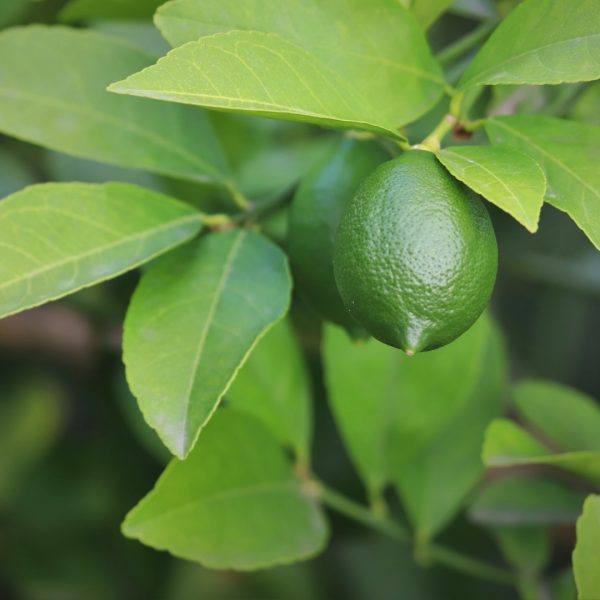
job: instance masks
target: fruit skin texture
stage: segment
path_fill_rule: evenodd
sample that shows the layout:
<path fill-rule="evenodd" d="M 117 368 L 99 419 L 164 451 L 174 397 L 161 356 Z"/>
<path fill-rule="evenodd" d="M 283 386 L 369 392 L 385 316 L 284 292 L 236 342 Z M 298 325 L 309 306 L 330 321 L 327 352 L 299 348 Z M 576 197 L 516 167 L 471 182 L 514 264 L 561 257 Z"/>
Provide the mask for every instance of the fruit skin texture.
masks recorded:
<path fill-rule="evenodd" d="M 487 305 L 495 283 L 498 255 L 495 235 L 487 210 L 478 196 L 452 177 L 429 151 L 411 150 L 398 158 L 381 165 L 363 184 L 344 212 L 336 239 L 334 261 L 335 275 L 339 291 L 351 314 L 375 337 L 386 344 L 400 348 L 410 354 L 439 347 L 457 338 L 475 322 Z"/>
<path fill-rule="evenodd" d="M 334 145 L 324 162 L 312 169 L 303 180 L 295 195 L 290 212 L 287 247 L 294 276 L 300 292 L 307 302 L 324 318 L 345 327 L 356 334 L 360 327 L 347 311 L 338 292 L 333 273 L 333 256 L 334 240 L 343 210 L 359 186 L 374 169 L 390 157 L 379 145 L 351 139 L 342 139 Z"/>

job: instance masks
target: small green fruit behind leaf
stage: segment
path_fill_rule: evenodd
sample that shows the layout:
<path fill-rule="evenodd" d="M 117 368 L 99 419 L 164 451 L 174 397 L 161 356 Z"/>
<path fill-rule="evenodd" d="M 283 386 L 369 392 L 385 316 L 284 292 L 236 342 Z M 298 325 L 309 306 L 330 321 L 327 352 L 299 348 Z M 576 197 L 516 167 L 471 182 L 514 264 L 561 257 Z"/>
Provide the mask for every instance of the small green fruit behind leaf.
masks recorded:
<path fill-rule="evenodd" d="M 479 197 L 448 174 L 431 153 L 423 151 L 410 151 L 398 158 L 381 165 L 363 184 L 344 212 L 336 239 L 334 259 L 335 275 L 340 294 L 351 314 L 375 337 L 410 354 L 443 346 L 458 337 L 474 323 L 487 305 L 493 289 L 497 271 L 497 244 L 489 216 Z"/>
<path fill-rule="evenodd" d="M 324 161 L 309 172 L 300 185 L 293 201 L 290 217 L 288 235 L 288 249 L 293 272 L 300 291 L 307 301 L 323 318 L 343 326 L 352 331 L 360 328 L 344 306 L 335 282 L 333 270 L 333 256 L 334 240 L 343 209 L 353 196 L 359 186 L 374 169 L 389 157 L 382 148 L 374 143 L 367 143 L 343 137 L 332 149 Z"/>

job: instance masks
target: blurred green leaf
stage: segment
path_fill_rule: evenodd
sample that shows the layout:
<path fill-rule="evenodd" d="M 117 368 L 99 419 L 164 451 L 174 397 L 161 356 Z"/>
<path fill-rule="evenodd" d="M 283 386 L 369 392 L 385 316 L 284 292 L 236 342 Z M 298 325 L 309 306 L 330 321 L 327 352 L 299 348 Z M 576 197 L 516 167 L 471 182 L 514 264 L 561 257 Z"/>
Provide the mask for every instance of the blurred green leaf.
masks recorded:
<path fill-rule="evenodd" d="M 34 178 L 32 173 L 24 163 L 8 151 L 0 147 L 0 199 L 21 189 L 28 185 L 34 183 Z"/>
<path fill-rule="evenodd" d="M 488 200 L 512 216 L 530 231 L 536 232 L 546 189 L 545 175 L 538 163 L 529 156 L 513 149 L 499 146 L 465 146 L 445 148 L 436 155 L 451 174 Z"/>
<path fill-rule="evenodd" d="M 570 0 L 525 0 L 510 13 L 479 52 L 461 79 L 460 85 L 461 89 L 484 84 L 556 84 L 566 82 L 588 81 L 600 78 L 600 6 L 596 0 L 579 0 L 575 3 Z"/>
<path fill-rule="evenodd" d="M 528 154 L 540 164 L 545 172 L 548 184 L 545 200 L 557 208 L 566 212 L 584 232 L 596 247 L 600 249 L 600 171 L 597 167 L 600 156 L 600 128 L 565 120 L 536 116 L 493 117 L 486 122 L 486 131 L 494 145 L 506 145 Z"/>
<path fill-rule="evenodd" d="M 3 508 L 12 499 L 23 476 L 31 466 L 42 459 L 55 442 L 63 427 L 66 414 L 64 394 L 54 381 L 46 379 L 32 377 L 31 380 L 25 380 L 11 386 L 6 386 L 2 393 L 4 398 L 0 404 L 0 468 L 0 507 Z"/>
<path fill-rule="evenodd" d="M 466 401 L 451 419 L 422 448 L 419 452 L 397 468 L 394 480 L 421 542 L 429 540 L 448 523 L 456 513 L 484 470 L 480 455 L 485 430 L 491 420 L 502 413 L 507 377 L 507 369 L 504 345 L 499 330 L 486 324 L 487 338 L 478 354 L 480 367 L 473 386 L 467 394 Z M 429 377 L 440 377 L 434 360 L 430 360 Z M 446 359 L 450 364 L 457 364 L 449 352 Z M 430 398 L 424 393 L 421 400 L 426 403 Z"/>
<path fill-rule="evenodd" d="M 312 425 L 310 383 L 306 366 L 293 330 L 286 319 L 277 324 L 260 340 L 239 372 L 227 394 L 227 399 L 236 410 L 247 412 L 259 418 L 283 444 L 291 446 L 303 461 L 308 459 Z"/>
<path fill-rule="evenodd" d="M 432 352 L 410 357 L 375 340 L 354 344 L 342 330 L 331 326 L 326 329 L 324 349 L 325 372 L 331 406 L 338 426 L 356 466 L 371 493 L 377 494 L 386 482 L 396 481 L 406 469 L 407 482 L 403 493 L 411 497 L 424 491 L 417 477 L 430 475 L 426 468 L 421 475 L 409 471 L 412 461 L 434 461 L 428 468 L 435 468 L 434 454 L 427 456 L 427 449 L 437 442 L 446 452 L 448 436 L 454 419 L 458 420 L 479 383 L 484 364 L 481 359 L 490 344 L 491 324 L 485 316 L 467 333 L 450 345 Z M 473 440 L 481 443 L 481 431 L 474 425 L 470 442 L 447 457 L 456 460 Z M 473 473 L 465 469 L 465 478 L 458 487 L 472 485 Z M 416 478 L 412 486 L 407 481 L 411 475 Z M 493 417 L 499 409 L 495 407 L 487 419 Z M 491 380 L 496 381 L 496 372 L 492 369 Z M 418 522 L 416 504 L 411 504 Z M 455 487 L 451 495 L 461 495 Z M 479 461 L 477 444 L 474 455 Z M 485 419 L 481 414 L 474 419 Z"/>
<path fill-rule="evenodd" d="M 0 4 L 0 28 L 2 28 L 12 24 L 19 20 L 19 18 L 23 16 L 31 5 L 31 0 L 3 0 Z"/>
<path fill-rule="evenodd" d="M 584 450 L 600 450 L 600 408 L 593 399 L 576 390 L 550 381 L 534 380 L 526 380 L 517 383 L 513 390 L 515 404 L 521 415 L 537 430 L 560 444 L 563 449 L 571 451 Z"/>
<path fill-rule="evenodd" d="M 186 456 L 258 339 L 287 312 L 290 299 L 291 281 L 286 258 L 276 246 L 258 234 L 243 229 L 209 235 L 170 254 L 154 264 L 144 275 L 133 297 L 126 317 L 123 347 L 128 382 L 149 425 L 154 428 L 170 451 L 180 457 Z"/>
<path fill-rule="evenodd" d="M 125 167 L 144 170 L 198 181 L 215 180 L 224 183 L 229 179 L 228 169 L 219 144 L 207 116 L 198 110 L 116 96 L 105 91 L 108 83 L 147 66 L 153 59 L 128 42 L 99 33 L 58 27 L 30 26 L 0 32 L 0 131 L 27 141 L 69 154 Z"/>
<path fill-rule="evenodd" d="M 441 73 L 414 18 L 397 3 L 379 0 L 364 4 L 363 0 L 329 0 L 310 4 L 297 0 L 247 0 L 242 4 L 234 0 L 224 0 L 217 4 L 194 0 L 166 4 L 157 12 L 156 23 L 167 39 L 178 48 L 153 67 L 112 85 L 110 89 L 116 92 L 337 127 L 364 129 L 403 139 L 397 128 L 425 113 L 442 95 L 444 84 Z M 286 19 L 279 18 L 284 10 Z"/>
<path fill-rule="evenodd" d="M 101 19 L 114 20 L 124 19 L 139 20 L 149 20 L 160 5 L 164 4 L 165 0 L 103 0 L 99 3 L 98 0 L 70 0 L 60 13 L 60 18 L 64 21 L 93 20 Z"/>
<path fill-rule="evenodd" d="M 585 501 L 582 514 L 577 523 L 577 543 L 573 555 L 574 571 L 579 600 L 596 600 L 600 587 L 600 495 L 590 495 Z"/>
<path fill-rule="evenodd" d="M 123 524 L 123 533 L 155 548 L 167 550 L 176 556 L 201 563 L 212 568 L 256 569 L 308 558 L 323 549 L 328 533 L 323 514 L 313 498 L 302 489 L 277 442 L 266 428 L 253 418 L 231 410 L 224 410 L 216 414 L 185 462 L 173 460 L 153 489 L 127 516 Z"/>
<path fill-rule="evenodd" d="M 491 480 L 475 497 L 469 507 L 469 516 L 474 522 L 494 526 L 522 526 L 564 523 L 573 523 L 579 514 L 585 495 L 560 482 L 545 476 L 535 475 L 533 476 L 512 476 Z"/>
<path fill-rule="evenodd" d="M 7 198 L 0 203 L 0 318 L 64 296 L 80 289 L 119 275 L 149 260 L 195 235 L 202 227 L 202 216 L 189 206 L 165 196 L 125 184 L 48 184 L 32 186 Z"/>
<path fill-rule="evenodd" d="M 600 451 L 587 451 L 559 453 L 552 450 L 543 445 L 524 429 L 513 422 L 505 419 L 499 419 L 492 422 L 487 431 L 483 449 L 483 460 L 488 467 L 502 467 L 522 465 L 546 465 L 568 470 L 590 480 L 596 484 L 600 484 Z"/>
<path fill-rule="evenodd" d="M 600 81 L 590 85 L 578 98 L 571 110 L 570 115 L 572 119 L 600 127 Z"/>
<path fill-rule="evenodd" d="M 446 10 L 451 6 L 454 0 L 412 0 L 410 8 L 420 24 L 424 29 L 428 29 L 442 14 Z"/>
<path fill-rule="evenodd" d="M 577 592 L 573 572 L 571 568 L 568 568 L 548 578 L 550 592 L 552 600 L 576 600 L 577 596 Z"/>

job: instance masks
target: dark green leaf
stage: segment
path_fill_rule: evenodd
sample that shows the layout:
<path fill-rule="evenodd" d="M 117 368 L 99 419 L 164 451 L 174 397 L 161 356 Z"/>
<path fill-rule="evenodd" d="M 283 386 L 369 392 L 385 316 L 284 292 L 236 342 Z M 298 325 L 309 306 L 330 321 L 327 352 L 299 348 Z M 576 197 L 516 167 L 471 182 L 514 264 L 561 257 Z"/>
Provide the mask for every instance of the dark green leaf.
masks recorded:
<path fill-rule="evenodd" d="M 550 557 L 551 551 L 551 543 L 548 528 L 541 526 L 502 526 L 493 528 L 493 534 L 507 561 L 520 572 L 528 575 L 538 573 L 544 569 Z"/>
<path fill-rule="evenodd" d="M 139 169 L 199 181 L 214 180 L 224 183 L 228 178 L 228 168 L 207 116 L 201 112 L 190 108 L 115 96 L 104 89 L 112 81 L 152 63 L 152 58 L 129 43 L 95 32 L 56 27 L 30 26 L 0 32 L 0 132 L 69 154 L 125 167 Z"/>
<path fill-rule="evenodd" d="M 126 184 L 43 184 L 30 187 L 7 198 L 0 203 L 0 318 L 69 294 L 77 290 L 116 276 L 149 260 L 197 234 L 202 227 L 202 215 L 189 206 L 165 196 Z"/>
<path fill-rule="evenodd" d="M 567 82 L 587 81 L 600 78 L 600 5 L 597 0 L 579 0 L 575 3 L 571 0 L 525 0 L 506 18 L 477 55 L 461 79 L 460 87 L 464 89 L 472 86 L 486 84 L 555 84 Z"/>
<path fill-rule="evenodd" d="M 169 41 L 178 48 L 153 67 L 111 86 L 111 91 L 285 119 L 298 120 L 332 126 L 365 129 L 401 138 L 397 128 L 425 113 L 441 96 L 444 86 L 441 73 L 414 18 L 398 3 L 385 0 L 374 0 L 366 5 L 363 0 L 328 0 L 309 4 L 300 0 L 247 0 L 243 3 L 233 0 L 210 3 L 197 0 L 167 3 L 157 14 L 157 24 Z"/>
<path fill-rule="evenodd" d="M 593 242 L 596 247 L 600 249 L 600 171 L 597 167 L 600 157 L 600 128 L 564 120 L 544 117 L 519 115 L 507 117 L 495 117 L 486 122 L 486 130 L 493 143 L 499 145 L 506 145 L 528 154 L 538 162 L 545 172 L 548 184 L 546 200 L 557 208 L 566 212 Z"/>
<path fill-rule="evenodd" d="M 323 514 L 312 497 L 301 487 L 277 442 L 266 428 L 253 418 L 229 409 L 216 414 L 186 461 L 173 460 L 159 479 L 154 489 L 128 514 L 123 524 L 124 534 L 155 548 L 166 550 L 179 557 L 199 562 L 213 568 L 256 569 L 307 558 L 322 550 L 328 534 Z"/>
<path fill-rule="evenodd" d="M 130 305 L 125 322 L 124 353 L 128 381 L 148 424 L 156 430 L 167 447 L 180 458 L 186 456 L 256 342 L 288 310 L 291 282 L 286 258 L 276 246 L 258 234 L 244 229 L 207 235 L 197 243 L 187 245 L 154 264 L 144 275 Z"/>
<path fill-rule="evenodd" d="M 261 419 L 281 442 L 294 448 L 298 456 L 305 462 L 308 458 L 311 433 L 311 392 L 307 369 L 293 330 L 287 320 L 283 320 L 271 329 L 257 345 L 240 371 L 227 394 L 227 398 L 236 410 L 248 412 Z"/>

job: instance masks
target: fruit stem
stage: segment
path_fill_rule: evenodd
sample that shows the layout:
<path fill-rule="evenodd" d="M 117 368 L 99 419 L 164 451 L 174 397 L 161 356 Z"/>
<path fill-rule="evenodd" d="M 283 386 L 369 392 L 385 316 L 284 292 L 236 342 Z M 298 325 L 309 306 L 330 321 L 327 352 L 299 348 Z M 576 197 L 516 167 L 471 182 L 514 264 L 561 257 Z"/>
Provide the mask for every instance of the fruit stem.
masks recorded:
<path fill-rule="evenodd" d="M 351 519 L 383 534 L 405 545 L 411 542 L 410 532 L 401 524 L 386 515 L 378 515 L 368 508 L 329 488 L 317 480 L 312 480 L 309 490 L 325 505 Z M 436 544 L 432 544 L 427 546 L 427 563 L 431 565 L 435 564 L 442 565 L 478 578 L 510 586 L 518 584 L 518 577 L 510 571 L 464 555 L 452 549 Z"/>
<path fill-rule="evenodd" d="M 230 197 L 233 202 L 240 210 L 247 211 L 251 210 L 254 206 L 239 189 L 236 184 L 232 181 L 227 181 L 224 185 Z"/>
<path fill-rule="evenodd" d="M 441 149 L 441 142 L 446 135 L 458 124 L 458 118 L 453 113 L 447 113 L 433 131 L 421 143 L 414 146 L 411 148 L 416 149 L 425 150 L 436 153 Z"/>

